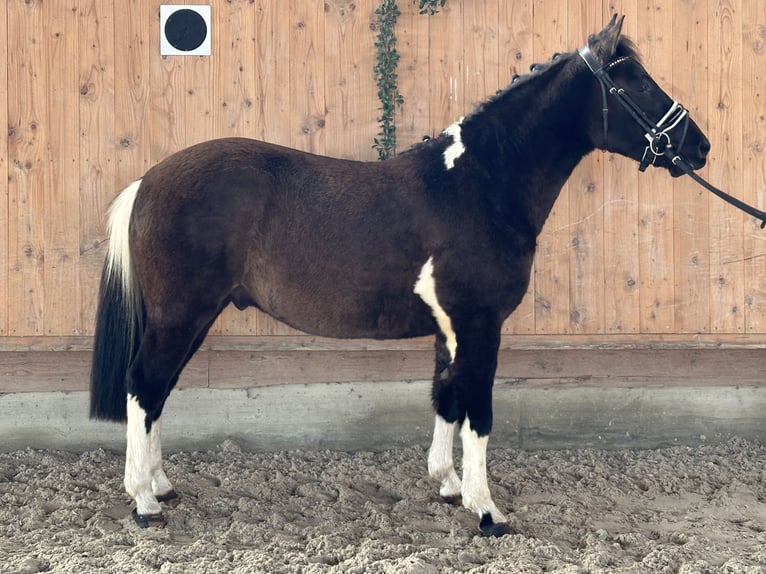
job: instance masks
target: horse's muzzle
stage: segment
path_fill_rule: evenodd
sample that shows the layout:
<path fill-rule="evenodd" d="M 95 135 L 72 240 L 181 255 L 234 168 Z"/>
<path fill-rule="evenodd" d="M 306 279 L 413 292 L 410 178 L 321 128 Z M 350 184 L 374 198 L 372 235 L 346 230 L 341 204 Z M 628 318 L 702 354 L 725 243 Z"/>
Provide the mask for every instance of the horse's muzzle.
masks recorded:
<path fill-rule="evenodd" d="M 702 135 L 698 144 L 694 150 L 683 150 L 681 154 L 688 165 L 695 171 L 703 168 L 706 164 L 708 155 L 710 151 L 711 147 L 710 141 L 703 135 Z M 679 177 L 687 173 L 677 165 L 671 162 L 666 155 L 665 160 L 669 162 L 668 171 L 672 177 Z"/>

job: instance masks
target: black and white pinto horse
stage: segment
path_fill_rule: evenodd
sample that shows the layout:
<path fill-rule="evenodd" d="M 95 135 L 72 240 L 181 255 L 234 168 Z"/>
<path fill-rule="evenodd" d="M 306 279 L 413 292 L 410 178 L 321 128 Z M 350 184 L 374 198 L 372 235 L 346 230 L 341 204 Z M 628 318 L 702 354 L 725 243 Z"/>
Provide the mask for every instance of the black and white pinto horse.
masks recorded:
<path fill-rule="evenodd" d="M 666 168 L 674 177 L 682 174 L 667 154 L 657 153 L 652 143 L 662 139 L 696 169 L 704 165 L 710 144 L 686 111 L 661 90 L 641 65 L 632 43 L 620 35 L 623 19 L 614 17 L 603 31 L 590 37 L 585 47 L 538 66 L 439 135 L 385 162 L 361 162 L 328 158 L 249 139 L 225 138 L 195 145 L 168 157 L 120 193 L 109 210 L 109 250 L 101 282 L 91 381 L 91 417 L 127 422 L 125 489 L 135 500 L 134 517 L 140 526 L 164 526 L 161 503 L 177 496 L 161 465 L 160 418 L 166 399 L 219 313 L 232 302 L 239 310 L 252 306 L 306 333 L 337 338 L 404 338 L 435 335 L 436 355 L 432 397 L 436 418 L 427 467 L 445 501 L 460 503 L 478 515 L 482 534 L 500 536 L 512 530 L 491 497 L 486 474 L 486 451 L 492 424 L 492 389 L 503 322 L 521 301 L 527 289 L 537 238 L 566 180 L 583 157 L 597 148 Z M 458 431 L 463 445 L 462 480 L 456 472 L 452 455 L 454 432 Z M 653 127 L 644 130 L 636 112 Z"/>

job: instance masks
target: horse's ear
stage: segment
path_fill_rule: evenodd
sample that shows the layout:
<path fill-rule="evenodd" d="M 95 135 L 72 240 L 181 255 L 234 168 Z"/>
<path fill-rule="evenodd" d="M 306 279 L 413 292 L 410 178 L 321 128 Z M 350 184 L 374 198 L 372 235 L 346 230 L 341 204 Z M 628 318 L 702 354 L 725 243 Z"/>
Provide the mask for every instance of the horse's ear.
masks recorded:
<path fill-rule="evenodd" d="M 590 36 L 588 40 L 589 46 L 601 63 L 603 65 L 607 64 L 613 57 L 617 49 L 625 15 L 619 16 L 615 13 L 610 22 L 602 31 L 595 35 Z"/>

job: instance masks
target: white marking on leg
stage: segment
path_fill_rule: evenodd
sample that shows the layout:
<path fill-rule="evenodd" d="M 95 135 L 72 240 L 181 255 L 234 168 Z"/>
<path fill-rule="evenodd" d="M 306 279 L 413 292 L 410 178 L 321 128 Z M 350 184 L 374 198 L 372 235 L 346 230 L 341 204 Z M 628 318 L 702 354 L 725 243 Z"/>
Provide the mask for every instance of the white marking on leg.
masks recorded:
<path fill-rule="evenodd" d="M 428 463 L 429 475 L 441 482 L 440 495 L 445 498 L 461 496 L 461 482 L 455 471 L 453 456 L 453 444 L 454 432 L 457 423 L 449 423 L 440 416 L 436 414 L 432 444 L 429 450 Z"/>
<path fill-rule="evenodd" d="M 486 453 L 489 436 L 480 437 L 470 426 L 470 420 L 466 418 L 461 429 L 461 436 L 463 448 L 463 478 L 462 491 L 463 505 L 477 514 L 481 517 L 488 513 L 490 514 L 494 523 L 503 523 L 507 521 L 505 517 L 497 508 L 491 497 L 487 480 L 486 467 Z"/>
<path fill-rule="evenodd" d="M 461 156 L 462 156 L 466 149 L 462 141 L 462 131 L 461 124 L 464 118 L 461 117 L 459 121 L 451 125 L 444 130 L 444 133 L 452 137 L 452 142 L 445 150 L 443 155 L 446 169 L 451 170 L 454 166 L 456 160 Z"/>
<path fill-rule="evenodd" d="M 430 257 L 423 266 L 414 287 L 414 292 L 430 307 L 440 329 L 446 340 L 446 346 L 450 355 L 450 363 L 454 362 L 457 350 L 457 342 L 456 335 L 453 329 L 451 320 L 439 303 L 436 293 L 436 289 L 435 280 L 433 274 L 434 269 L 433 262 L 433 257 Z"/>
<path fill-rule="evenodd" d="M 147 433 L 145 423 L 147 414 L 140 406 L 137 397 L 128 394 L 127 405 L 127 442 L 124 485 L 127 493 L 135 499 L 138 515 L 145 515 L 159 514 L 161 510 L 160 505 L 152 491 L 152 449 L 150 433 Z"/>
<path fill-rule="evenodd" d="M 167 494 L 173 490 L 173 486 L 167 477 L 162 467 L 162 455 L 160 435 L 161 435 L 160 428 L 160 417 L 152 425 L 150 433 L 150 464 L 152 480 L 152 493 L 157 497 Z"/>

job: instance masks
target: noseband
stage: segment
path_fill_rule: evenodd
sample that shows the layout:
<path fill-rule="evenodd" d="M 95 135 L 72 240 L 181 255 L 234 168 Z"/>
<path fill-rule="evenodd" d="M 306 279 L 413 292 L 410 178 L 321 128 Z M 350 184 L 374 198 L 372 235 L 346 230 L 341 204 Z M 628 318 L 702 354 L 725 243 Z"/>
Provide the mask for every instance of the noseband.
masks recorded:
<path fill-rule="evenodd" d="M 607 92 L 616 97 L 619 102 L 644 131 L 648 143 L 638 168 L 642 172 L 660 156 L 667 156 L 671 162 L 698 183 L 719 197 L 752 216 L 761 221 L 760 228 L 766 227 L 766 212 L 757 209 L 713 186 L 696 173 L 689 163 L 680 153 L 687 134 L 690 118 L 687 110 L 676 101 L 673 101 L 669 109 L 658 122 L 653 122 L 625 91 L 614 83 L 608 72 L 618 64 L 631 58 L 626 56 L 618 59 L 604 66 L 600 64 L 587 44 L 579 50 L 579 54 L 599 82 L 602 95 L 602 110 L 604 133 L 604 148 L 607 149 L 608 135 L 608 109 Z M 683 122 L 683 127 L 679 145 L 674 146 L 669 133 Z"/>

